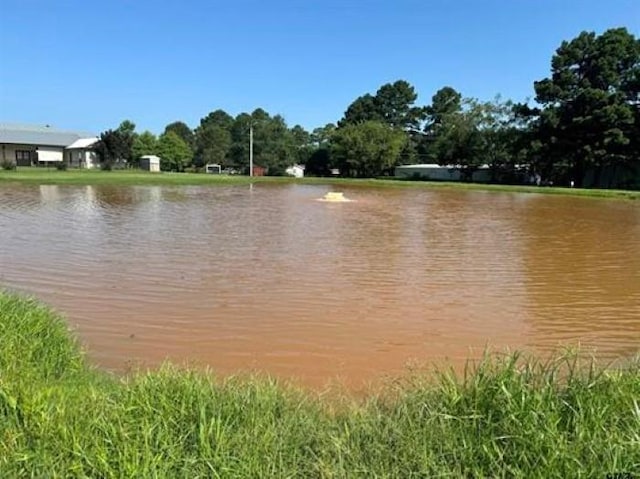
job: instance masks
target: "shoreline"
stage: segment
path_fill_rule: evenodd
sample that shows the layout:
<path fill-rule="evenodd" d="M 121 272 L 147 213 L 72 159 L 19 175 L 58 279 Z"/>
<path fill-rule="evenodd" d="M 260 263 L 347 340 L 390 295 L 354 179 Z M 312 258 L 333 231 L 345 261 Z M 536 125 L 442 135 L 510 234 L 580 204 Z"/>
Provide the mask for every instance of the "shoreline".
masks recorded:
<path fill-rule="evenodd" d="M 157 186 L 165 185 L 170 186 L 207 186 L 246 185 L 254 183 L 271 184 L 299 184 L 356 187 L 371 187 L 445 189 L 471 191 L 522 193 L 633 200 L 640 200 L 640 190 L 591 189 L 560 187 L 540 187 L 536 186 L 472 183 L 419 181 L 389 178 L 373 179 L 306 177 L 301 179 L 289 177 L 252 177 L 236 175 L 231 176 L 221 175 L 209 175 L 201 173 L 153 173 L 136 170 L 116 170 L 112 171 L 88 170 L 75 170 L 59 171 L 55 169 L 27 168 L 22 167 L 15 171 L 0 171 L 0 184 L 72 185 Z"/>
<path fill-rule="evenodd" d="M 595 362 L 584 362 L 570 353 L 545 361 L 522 355 L 488 356 L 476 366 L 460 375 L 445 371 L 432 377 L 416 375 L 391 385 L 388 390 L 357 401 L 344 396 L 336 403 L 322 394 L 314 395 L 271 378 L 237 377 L 215 379 L 211 372 L 167 365 L 157 370 L 119 378 L 91 367 L 63 317 L 39 301 L 0 291 L 0 430 L 0 477 L 37 477 L 72 473 L 84 477 L 348 477 L 355 474 L 370 477 L 601 477 L 614 472 L 635 473 L 640 462 L 637 433 L 640 422 L 640 356 L 623 367 L 601 369 Z"/>

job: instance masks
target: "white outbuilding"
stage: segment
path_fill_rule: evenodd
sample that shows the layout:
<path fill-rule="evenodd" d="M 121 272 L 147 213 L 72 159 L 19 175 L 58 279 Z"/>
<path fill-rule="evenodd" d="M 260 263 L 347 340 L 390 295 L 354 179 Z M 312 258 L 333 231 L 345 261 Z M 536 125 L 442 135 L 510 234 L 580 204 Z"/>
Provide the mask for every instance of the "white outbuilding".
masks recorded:
<path fill-rule="evenodd" d="M 156 172 L 160 172 L 160 158 L 155 155 L 144 155 L 140 157 L 140 169 L 145 171 Z"/>
<path fill-rule="evenodd" d="M 304 165 L 301 165 L 295 164 L 285 169 L 285 171 L 287 175 L 292 176 L 297 178 L 301 178 L 304 177 L 304 173 L 305 169 Z"/>
<path fill-rule="evenodd" d="M 217 164 L 206 164 L 205 168 L 205 172 L 208 174 L 221 174 L 221 165 Z"/>
<path fill-rule="evenodd" d="M 398 178 L 422 180 L 443 181 L 461 181 L 460 167 L 454 165 L 424 164 L 413 164 L 409 165 L 396 166 L 394 175 Z M 473 172 L 472 177 L 472 182 L 489 182 L 491 178 L 491 172 L 488 165 L 483 165 Z"/>
<path fill-rule="evenodd" d="M 96 136 L 92 138 L 81 138 L 75 141 L 70 145 L 66 147 L 68 158 L 68 165 L 71 167 L 86 168 L 90 169 L 99 166 L 99 159 L 95 149 L 95 147 L 99 140 Z M 38 156 L 40 160 L 40 151 L 38 151 Z"/>

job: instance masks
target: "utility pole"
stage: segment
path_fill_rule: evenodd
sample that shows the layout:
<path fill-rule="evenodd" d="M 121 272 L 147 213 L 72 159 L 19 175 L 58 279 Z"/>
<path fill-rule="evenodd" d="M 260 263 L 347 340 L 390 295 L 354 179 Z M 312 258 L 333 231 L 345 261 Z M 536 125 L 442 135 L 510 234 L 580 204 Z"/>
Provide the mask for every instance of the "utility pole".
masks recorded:
<path fill-rule="evenodd" d="M 249 176 L 252 177 L 253 175 L 253 125 L 254 124 L 250 123 L 250 132 L 249 159 Z"/>

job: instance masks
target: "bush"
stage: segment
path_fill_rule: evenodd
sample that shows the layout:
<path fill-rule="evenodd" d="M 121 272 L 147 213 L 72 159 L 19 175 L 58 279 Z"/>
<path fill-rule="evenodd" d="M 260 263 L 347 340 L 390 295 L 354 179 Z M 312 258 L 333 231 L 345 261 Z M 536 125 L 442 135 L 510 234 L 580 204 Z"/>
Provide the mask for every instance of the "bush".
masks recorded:
<path fill-rule="evenodd" d="M 279 177 L 287 175 L 284 167 L 277 165 L 276 166 L 272 166 L 268 168 L 267 175 L 270 176 L 277 176 Z"/>
<path fill-rule="evenodd" d="M 84 361 L 79 344 L 67 329 L 66 320 L 32 298 L 23 298 L 0 291 L 0 351 L 0 378 L 6 379 L 13 376 L 23 379 L 58 379 L 75 375 L 84 369 Z"/>
<path fill-rule="evenodd" d="M 68 165 L 65 161 L 61 161 L 56 164 L 56 169 L 60 171 L 66 171 L 68 167 Z"/>
<path fill-rule="evenodd" d="M 14 170 L 18 169 L 16 163 L 10 160 L 4 160 L 0 162 L 0 167 L 4 170 L 11 171 L 9 170 Z"/>

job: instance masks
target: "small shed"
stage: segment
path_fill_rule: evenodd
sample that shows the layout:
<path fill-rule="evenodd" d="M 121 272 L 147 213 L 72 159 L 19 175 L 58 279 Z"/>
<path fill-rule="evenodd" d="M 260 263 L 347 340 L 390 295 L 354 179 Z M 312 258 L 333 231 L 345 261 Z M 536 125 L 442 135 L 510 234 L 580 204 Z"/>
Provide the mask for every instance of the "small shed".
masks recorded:
<path fill-rule="evenodd" d="M 206 164 L 205 168 L 205 172 L 208 174 L 221 174 L 221 165 L 217 164 Z"/>
<path fill-rule="evenodd" d="M 295 164 L 293 165 L 288 167 L 285 171 L 287 175 L 292 176 L 296 178 L 303 178 L 305 169 L 304 165 L 301 165 Z"/>
<path fill-rule="evenodd" d="M 253 168 L 252 176 L 265 176 L 267 171 L 267 168 L 260 166 L 254 165 Z"/>
<path fill-rule="evenodd" d="M 140 168 L 143 170 L 153 172 L 160 172 L 160 158 L 155 155 L 145 155 L 140 157 Z"/>

